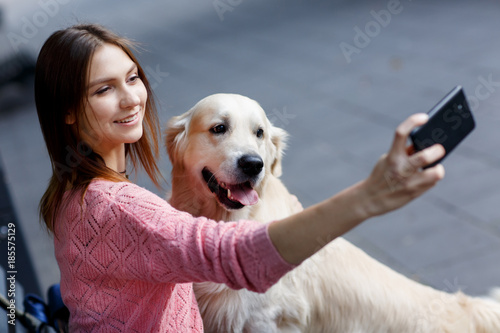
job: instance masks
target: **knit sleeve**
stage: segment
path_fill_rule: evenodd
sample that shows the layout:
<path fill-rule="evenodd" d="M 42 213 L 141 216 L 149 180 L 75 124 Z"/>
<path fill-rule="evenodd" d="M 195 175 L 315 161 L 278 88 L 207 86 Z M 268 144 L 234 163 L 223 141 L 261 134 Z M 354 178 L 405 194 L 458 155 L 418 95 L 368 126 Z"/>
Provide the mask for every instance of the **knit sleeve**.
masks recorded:
<path fill-rule="evenodd" d="M 228 222 L 217 222 L 204 218 L 195 218 L 188 213 L 177 211 L 165 201 L 152 193 L 133 184 L 125 183 L 117 183 L 99 196 L 91 196 L 87 193 L 85 203 L 102 218 L 90 218 L 91 223 L 97 223 L 92 227 L 104 243 L 101 252 L 103 260 L 112 258 L 114 263 L 108 273 L 112 273 L 116 278 L 141 279 L 151 281 L 176 283 L 210 281 L 225 284 L 234 289 L 244 288 L 262 293 L 293 267 L 284 261 L 275 248 L 268 235 L 268 225 L 250 221 Z"/>

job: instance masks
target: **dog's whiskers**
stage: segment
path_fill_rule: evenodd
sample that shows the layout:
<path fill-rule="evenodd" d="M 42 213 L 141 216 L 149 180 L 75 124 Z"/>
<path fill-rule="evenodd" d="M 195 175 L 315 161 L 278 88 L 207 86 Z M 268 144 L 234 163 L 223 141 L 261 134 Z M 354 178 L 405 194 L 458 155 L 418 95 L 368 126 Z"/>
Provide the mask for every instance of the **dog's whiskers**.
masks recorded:
<path fill-rule="evenodd" d="M 209 180 L 208 182 L 211 183 L 211 182 L 215 183 L 218 187 L 220 187 L 219 180 L 218 182 L 217 172 L 213 173 L 212 174 L 212 175 Z"/>

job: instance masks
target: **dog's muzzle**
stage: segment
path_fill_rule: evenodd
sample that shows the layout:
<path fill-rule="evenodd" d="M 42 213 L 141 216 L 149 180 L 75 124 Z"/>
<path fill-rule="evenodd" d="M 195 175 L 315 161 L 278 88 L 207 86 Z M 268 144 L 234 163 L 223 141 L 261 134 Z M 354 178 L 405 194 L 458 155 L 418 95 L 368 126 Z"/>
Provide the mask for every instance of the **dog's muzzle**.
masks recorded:
<path fill-rule="evenodd" d="M 264 164 L 260 156 L 252 155 L 244 155 L 237 161 L 237 168 L 241 174 L 240 178 L 245 178 L 248 180 L 234 184 L 219 181 L 214 174 L 206 166 L 202 171 L 202 175 L 210 191 L 215 194 L 220 204 L 229 210 L 240 209 L 246 206 L 253 205 L 257 203 L 259 199 L 258 194 L 254 188 L 254 183 L 263 169 Z"/>

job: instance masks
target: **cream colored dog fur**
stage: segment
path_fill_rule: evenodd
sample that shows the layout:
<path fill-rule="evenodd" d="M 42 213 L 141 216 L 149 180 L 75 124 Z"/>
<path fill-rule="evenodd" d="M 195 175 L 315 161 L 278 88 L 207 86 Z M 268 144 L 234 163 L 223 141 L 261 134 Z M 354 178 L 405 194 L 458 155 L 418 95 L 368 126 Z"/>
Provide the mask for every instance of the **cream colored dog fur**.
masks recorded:
<path fill-rule="evenodd" d="M 492 299 L 470 297 L 461 293 L 450 294 L 427 287 L 403 276 L 383 265 L 343 238 L 337 238 L 285 276 L 263 295 L 245 290 L 233 290 L 224 285 L 207 282 L 194 284 L 195 292 L 207 332 L 328 332 L 351 333 L 470 333 L 500 333 L 500 304 Z M 273 126 L 258 103 L 246 97 L 232 94 L 216 94 L 203 99 L 187 112 L 170 120 L 168 125 L 166 143 L 172 166 L 172 190 L 170 202 L 175 208 L 189 212 L 196 216 L 204 216 L 217 220 L 233 221 L 247 219 L 268 222 L 293 214 L 301 209 L 295 197 L 290 194 L 278 178 L 281 174 L 281 160 L 286 138 L 285 131 Z"/>

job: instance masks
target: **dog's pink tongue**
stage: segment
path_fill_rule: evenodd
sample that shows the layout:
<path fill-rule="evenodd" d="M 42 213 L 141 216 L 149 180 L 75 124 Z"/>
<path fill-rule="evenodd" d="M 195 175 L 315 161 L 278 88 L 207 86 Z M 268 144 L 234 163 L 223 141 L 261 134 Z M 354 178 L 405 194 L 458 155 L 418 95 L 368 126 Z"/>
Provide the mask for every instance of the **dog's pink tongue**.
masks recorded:
<path fill-rule="evenodd" d="M 251 205 L 253 205 L 257 203 L 259 199 L 258 195 L 256 191 L 250 187 L 244 184 L 243 184 L 232 186 L 228 189 L 231 191 L 231 195 L 230 199 L 234 201 L 237 201 L 246 206 Z"/>

